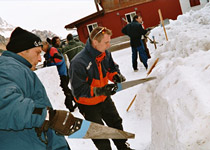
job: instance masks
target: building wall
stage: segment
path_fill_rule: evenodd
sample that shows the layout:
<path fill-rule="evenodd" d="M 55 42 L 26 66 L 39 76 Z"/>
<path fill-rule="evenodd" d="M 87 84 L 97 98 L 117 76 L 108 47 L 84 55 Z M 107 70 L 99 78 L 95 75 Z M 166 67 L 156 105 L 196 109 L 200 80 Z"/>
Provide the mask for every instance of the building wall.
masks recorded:
<path fill-rule="evenodd" d="M 125 14 L 134 11 L 136 11 L 137 14 L 141 14 L 142 18 L 143 16 L 144 24 L 145 28 L 158 25 L 160 21 L 158 11 L 158 9 L 161 9 L 163 19 L 176 19 L 178 15 L 182 14 L 181 8 L 180 5 L 179 0 L 154 0 L 154 1 L 134 6 L 119 10 L 108 13 L 107 13 L 103 16 L 99 17 L 96 19 L 89 20 L 88 22 L 77 27 L 79 36 L 81 41 L 85 43 L 88 37 L 88 33 L 86 25 L 89 24 L 96 22 L 98 23 L 98 25 L 104 26 L 112 30 L 113 34 L 112 38 L 118 37 L 124 35 L 121 33 L 121 29 L 127 24 L 122 19 L 122 17 L 125 18 Z"/>
<path fill-rule="evenodd" d="M 208 0 L 200 0 L 200 5 L 199 5 L 192 7 L 190 5 L 190 1 L 188 0 L 178 0 L 180 1 L 181 9 L 183 14 L 191 10 L 197 10 L 201 8 L 207 4 L 208 2 Z"/>
<path fill-rule="evenodd" d="M 133 6 L 131 5 L 146 3 L 144 2 L 155 1 L 153 0 L 101 0 L 102 5 L 105 11 L 106 12 L 111 11 L 124 7 Z"/>

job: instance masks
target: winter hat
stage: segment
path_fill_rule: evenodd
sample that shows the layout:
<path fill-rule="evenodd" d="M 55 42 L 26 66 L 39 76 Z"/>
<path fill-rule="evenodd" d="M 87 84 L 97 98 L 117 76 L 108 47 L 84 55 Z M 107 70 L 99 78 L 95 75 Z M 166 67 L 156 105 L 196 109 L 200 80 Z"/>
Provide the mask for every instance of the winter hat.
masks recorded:
<path fill-rule="evenodd" d="M 12 33 L 10 37 L 9 43 L 8 43 L 6 47 L 8 51 L 15 52 L 13 53 L 18 53 L 22 51 L 30 49 L 35 47 L 42 46 L 42 42 L 40 38 L 34 34 L 23 29 L 19 27 L 17 27 Z"/>

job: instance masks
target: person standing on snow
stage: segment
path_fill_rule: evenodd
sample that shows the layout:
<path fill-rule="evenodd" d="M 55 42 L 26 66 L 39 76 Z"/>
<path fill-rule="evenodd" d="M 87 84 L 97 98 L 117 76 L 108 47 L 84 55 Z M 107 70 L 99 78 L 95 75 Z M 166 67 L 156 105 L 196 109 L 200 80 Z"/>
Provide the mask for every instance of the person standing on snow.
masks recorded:
<path fill-rule="evenodd" d="M 8 51 L 4 51 L 0 59 L 0 121 L 0 149 L 3 150 L 52 150 L 70 150 L 66 140 L 62 135 L 66 135 L 67 131 L 59 132 L 64 128 L 69 128 L 74 122 L 75 118 L 68 111 L 53 110 L 44 87 L 37 75 L 32 71 L 36 69 L 37 62 L 41 62 L 42 41 L 36 35 L 21 28 L 17 27 L 12 33 L 9 42 L 6 47 Z M 57 119 L 63 120 L 67 117 L 68 123 L 64 124 Z M 60 134 L 56 134 L 57 131 Z"/>
<path fill-rule="evenodd" d="M 59 50 L 60 49 L 54 48 L 56 47 L 51 47 L 48 42 L 44 41 L 43 44 L 43 50 L 45 53 L 44 57 L 45 59 L 44 63 L 44 67 L 47 66 L 56 66 L 60 77 L 60 86 L 61 86 L 65 96 L 66 96 L 65 100 L 65 104 L 69 111 L 73 112 L 76 107 L 76 105 L 73 106 L 74 98 L 71 90 L 68 86 L 69 82 L 69 77 L 67 73 L 67 69 L 65 61 L 63 56 Z"/>
<path fill-rule="evenodd" d="M 125 26 L 122 30 L 122 33 L 129 36 L 130 38 L 130 42 L 132 50 L 132 64 L 134 71 L 138 71 L 137 58 L 138 57 L 137 53 L 139 53 L 140 60 L 141 60 L 143 64 L 146 69 L 148 68 L 148 64 L 147 63 L 148 57 L 145 50 L 144 44 L 141 38 L 142 38 L 142 35 L 145 35 L 150 29 L 143 30 L 145 29 L 143 29 L 141 24 L 142 20 L 142 18 L 143 17 L 136 15 L 133 17 L 133 21 Z"/>
<path fill-rule="evenodd" d="M 118 129 L 123 130 L 122 121 L 114 104 L 110 96 L 116 93 L 117 88 L 117 84 L 108 84 L 109 80 L 115 83 L 119 83 L 125 81 L 125 77 L 121 74 L 118 66 L 113 60 L 111 54 L 106 50 L 110 47 L 110 43 L 112 32 L 108 29 L 104 27 L 96 27 L 91 33 L 87 41 L 85 48 L 79 53 L 74 57 L 70 63 L 70 80 L 73 94 L 77 103 L 80 112 L 86 120 L 92 121 L 104 125 L 103 121 L 110 127 Z M 109 139 L 93 139 L 95 146 L 100 150 L 111 150 L 110 142 Z M 113 141 L 116 146 L 118 150 L 131 150 L 126 144 L 127 139 L 113 139 Z"/>

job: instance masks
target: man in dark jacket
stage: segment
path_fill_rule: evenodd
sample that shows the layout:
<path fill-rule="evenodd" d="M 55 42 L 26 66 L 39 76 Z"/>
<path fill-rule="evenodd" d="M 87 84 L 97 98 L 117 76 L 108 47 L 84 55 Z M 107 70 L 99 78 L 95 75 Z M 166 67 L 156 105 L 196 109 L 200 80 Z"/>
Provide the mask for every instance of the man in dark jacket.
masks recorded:
<path fill-rule="evenodd" d="M 142 21 L 142 17 L 137 15 L 136 14 L 133 18 L 133 21 L 125 26 L 122 30 L 122 33 L 129 36 L 130 38 L 130 42 L 132 50 L 132 64 L 134 71 L 138 71 L 138 67 L 137 58 L 138 57 L 137 53 L 139 52 L 139 56 L 145 68 L 147 69 L 148 67 L 147 63 L 148 57 L 145 50 L 144 44 L 141 38 L 142 38 L 142 35 L 145 35 L 149 30 L 150 29 L 146 30 L 143 29 L 141 24 L 140 24 Z"/>
<path fill-rule="evenodd" d="M 92 121 L 100 124 L 104 124 L 103 121 L 110 127 L 118 129 L 123 130 L 122 120 L 118 113 L 113 101 L 110 96 L 116 93 L 117 88 L 117 84 L 108 84 L 109 80 L 115 83 L 117 83 L 125 81 L 125 77 L 121 74 L 117 64 L 113 60 L 111 54 L 106 50 L 110 47 L 110 43 L 112 32 L 108 29 L 104 27 L 97 27 L 91 32 L 90 37 L 87 41 L 85 48 L 78 54 L 73 58 L 70 64 L 70 80 L 73 94 L 78 105 L 80 112 L 86 120 Z M 107 139 L 96 140 L 92 140 L 96 146 L 100 150 L 111 150 L 110 141 Z M 112 140 L 116 146 L 118 150 L 131 150 L 126 144 L 127 140 L 121 139 Z"/>
<path fill-rule="evenodd" d="M 37 63 L 42 61 L 40 54 L 42 50 L 42 43 L 39 37 L 19 27 L 17 27 L 12 33 L 9 42 L 6 47 L 8 51 L 4 51 L 0 59 L 0 123 L 0 149 L 3 150 L 70 150 L 70 149 L 64 137 L 68 132 L 60 132 L 60 127 L 66 128 L 75 123 L 62 124 L 62 123 L 66 117 L 70 120 L 74 122 L 74 117 L 66 111 L 53 110 L 44 87 L 38 77 L 32 70 L 35 70 Z M 58 121 L 59 117 L 62 121 Z M 56 134 L 57 131 L 60 134 Z"/>
<path fill-rule="evenodd" d="M 65 53 L 68 57 L 69 61 L 71 61 L 74 56 L 78 53 L 84 48 L 85 44 L 80 41 L 76 41 L 73 39 L 73 35 L 71 34 L 72 33 L 68 34 L 66 39 L 68 44 L 64 46 L 66 47 L 62 48 L 61 52 L 65 55 Z"/>

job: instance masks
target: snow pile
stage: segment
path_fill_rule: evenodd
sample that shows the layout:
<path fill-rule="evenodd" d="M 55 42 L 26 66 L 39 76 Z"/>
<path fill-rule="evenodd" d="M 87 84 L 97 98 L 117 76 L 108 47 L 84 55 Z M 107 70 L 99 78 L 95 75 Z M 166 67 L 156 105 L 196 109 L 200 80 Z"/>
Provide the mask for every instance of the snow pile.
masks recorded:
<path fill-rule="evenodd" d="M 147 97 L 151 97 L 151 110 L 152 132 L 151 150 L 164 150 L 168 149 L 173 150 L 193 150 L 197 149 L 202 150 L 206 150 L 210 149 L 210 130 L 209 126 L 210 120 L 210 77 L 209 79 L 210 71 L 210 14 L 210 4 L 208 3 L 203 9 L 196 11 L 192 11 L 178 17 L 177 21 L 170 21 L 170 24 L 166 26 L 166 29 L 169 41 L 165 41 L 165 37 L 162 27 L 157 27 L 152 31 L 151 35 L 155 35 L 157 42 L 164 42 L 158 44 L 158 49 L 154 51 L 152 61 L 159 56 L 159 61 L 156 67 L 151 74 L 153 76 L 157 76 L 157 80 L 151 83 L 145 84 L 145 86 L 139 90 L 139 93 L 143 93 L 147 92 Z M 149 101 L 142 96 L 140 101 Z"/>

